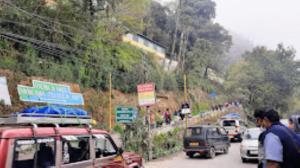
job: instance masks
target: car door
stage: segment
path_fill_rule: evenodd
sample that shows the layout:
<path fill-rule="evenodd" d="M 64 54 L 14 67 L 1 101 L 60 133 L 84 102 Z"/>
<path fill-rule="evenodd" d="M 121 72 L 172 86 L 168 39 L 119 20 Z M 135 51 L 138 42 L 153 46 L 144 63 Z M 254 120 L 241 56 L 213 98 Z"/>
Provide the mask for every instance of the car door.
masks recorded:
<path fill-rule="evenodd" d="M 214 126 L 212 129 L 211 127 L 208 131 L 208 140 L 210 141 L 211 147 L 212 145 L 215 149 L 219 149 L 220 147 L 220 143 L 219 139 L 220 139 L 218 132 L 217 134 L 217 130 Z"/>
<path fill-rule="evenodd" d="M 122 155 L 120 154 L 118 149 L 111 137 L 109 135 L 101 134 L 94 134 L 93 137 L 95 138 L 93 138 L 95 146 L 95 162 L 94 164 L 96 168 L 124 168 L 125 166 L 125 162 Z"/>
<path fill-rule="evenodd" d="M 227 135 L 227 133 L 225 129 L 221 127 L 220 128 L 219 126 L 218 131 L 220 135 L 220 143 L 223 149 L 225 147 L 229 144 L 229 139 Z"/>

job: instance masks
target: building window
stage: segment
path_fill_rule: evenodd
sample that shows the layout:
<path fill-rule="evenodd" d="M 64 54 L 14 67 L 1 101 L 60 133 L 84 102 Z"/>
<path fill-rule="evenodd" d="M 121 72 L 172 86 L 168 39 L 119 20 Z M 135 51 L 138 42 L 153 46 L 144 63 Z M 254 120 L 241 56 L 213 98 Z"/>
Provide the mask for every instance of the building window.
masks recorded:
<path fill-rule="evenodd" d="M 134 34 L 132 39 L 137 42 L 139 42 L 139 38 L 136 36 Z"/>
<path fill-rule="evenodd" d="M 138 42 L 142 44 L 144 44 L 144 39 L 140 37 L 138 37 Z"/>
<path fill-rule="evenodd" d="M 145 40 L 144 41 L 144 45 L 148 47 L 150 47 L 150 45 L 149 41 Z"/>
<path fill-rule="evenodd" d="M 128 36 L 126 37 L 130 39 L 133 40 L 133 36 L 134 35 L 130 34 L 125 35 Z"/>

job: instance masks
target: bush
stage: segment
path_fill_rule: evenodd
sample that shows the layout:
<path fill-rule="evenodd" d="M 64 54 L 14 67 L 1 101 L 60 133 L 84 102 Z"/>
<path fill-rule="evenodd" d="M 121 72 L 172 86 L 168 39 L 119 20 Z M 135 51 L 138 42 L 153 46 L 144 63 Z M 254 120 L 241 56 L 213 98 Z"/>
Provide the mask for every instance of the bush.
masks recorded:
<path fill-rule="evenodd" d="M 210 109 L 210 105 L 207 103 L 195 103 L 192 108 L 192 115 L 194 115 L 194 116 L 206 111 L 209 111 Z"/>
<path fill-rule="evenodd" d="M 153 154 L 154 158 L 157 158 L 168 155 L 168 154 L 176 152 L 181 150 L 182 148 L 182 141 L 183 143 L 182 134 L 182 129 L 178 128 L 175 128 L 175 129 L 169 132 L 162 134 L 161 134 L 154 136 L 152 142 L 153 146 L 152 151 L 153 149 Z"/>

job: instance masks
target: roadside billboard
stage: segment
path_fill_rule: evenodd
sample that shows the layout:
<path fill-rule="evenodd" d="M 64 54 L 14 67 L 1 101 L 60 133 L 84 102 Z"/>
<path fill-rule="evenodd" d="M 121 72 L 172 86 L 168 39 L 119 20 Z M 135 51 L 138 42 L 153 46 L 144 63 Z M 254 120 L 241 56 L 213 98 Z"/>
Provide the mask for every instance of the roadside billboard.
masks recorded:
<path fill-rule="evenodd" d="M 7 105 L 11 105 L 11 101 L 8 89 L 6 77 L 0 77 L 0 101 L 4 101 L 4 104 Z"/>
<path fill-rule="evenodd" d="M 137 86 L 138 96 L 138 100 L 139 106 L 150 106 L 155 104 L 156 103 L 155 92 L 155 84 L 151 83 L 146 83 L 148 84 L 141 84 Z"/>
<path fill-rule="evenodd" d="M 84 100 L 82 94 L 78 93 L 72 93 L 71 90 L 70 86 L 47 82 L 41 81 L 33 80 L 33 87 L 20 85 L 19 84 L 17 88 L 19 95 L 21 101 L 29 102 L 44 103 L 60 105 L 84 105 Z"/>

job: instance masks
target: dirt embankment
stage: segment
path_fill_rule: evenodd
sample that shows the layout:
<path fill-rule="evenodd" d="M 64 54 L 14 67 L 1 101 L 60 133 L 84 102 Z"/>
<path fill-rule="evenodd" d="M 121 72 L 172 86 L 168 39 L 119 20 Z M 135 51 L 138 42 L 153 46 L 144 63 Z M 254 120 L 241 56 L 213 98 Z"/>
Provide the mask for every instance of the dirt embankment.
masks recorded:
<path fill-rule="evenodd" d="M 39 105 L 45 105 L 45 104 L 21 102 L 19 99 L 19 96 L 17 92 L 17 85 L 20 84 L 30 86 L 32 86 L 32 80 L 39 80 L 70 85 L 73 92 L 80 92 L 84 95 L 85 104 L 83 108 L 90 112 L 93 117 L 102 123 L 106 123 L 108 117 L 108 113 L 109 97 L 108 92 L 100 91 L 96 91 L 95 89 L 87 88 L 82 89 L 76 84 L 69 83 L 58 81 L 51 80 L 40 77 L 27 77 L 25 74 L 17 73 L 7 70 L 0 70 L 0 76 L 4 76 L 7 78 L 8 82 L 9 91 L 13 106 L 6 106 L 0 105 L 0 114 L 7 114 L 20 111 L 25 108 L 30 106 Z M 166 92 L 162 91 L 164 92 L 157 93 L 157 104 L 151 107 L 151 110 L 156 111 L 160 110 L 162 112 L 169 108 L 171 112 L 179 109 L 181 104 L 184 100 L 182 92 Z M 130 106 L 137 107 L 138 103 L 137 94 L 125 94 L 113 89 L 112 103 L 113 107 L 113 112 L 115 107 L 120 106 Z M 192 94 L 197 97 L 197 101 L 208 101 L 208 95 L 204 92 L 200 90 L 195 90 Z"/>

